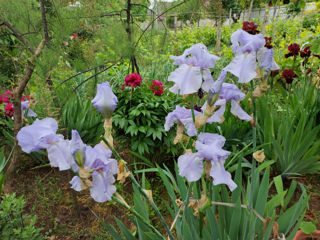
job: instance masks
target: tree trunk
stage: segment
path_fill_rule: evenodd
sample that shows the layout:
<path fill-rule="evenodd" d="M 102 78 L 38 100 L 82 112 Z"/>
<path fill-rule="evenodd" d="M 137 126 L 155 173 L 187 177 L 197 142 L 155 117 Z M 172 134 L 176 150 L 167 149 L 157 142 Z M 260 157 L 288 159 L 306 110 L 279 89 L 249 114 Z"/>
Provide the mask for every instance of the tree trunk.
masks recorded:
<path fill-rule="evenodd" d="M 218 54 L 220 50 L 221 40 L 221 30 L 222 20 L 222 16 L 220 15 L 218 19 L 217 26 L 218 30 L 217 28 L 217 34 L 216 43 L 215 50 L 217 54 Z"/>
<path fill-rule="evenodd" d="M 252 13 L 252 9 L 254 0 L 251 0 L 249 10 L 248 17 L 248 21 L 250 21 Z"/>
<path fill-rule="evenodd" d="M 273 18 L 272 16 L 273 22 L 276 16 L 277 10 L 277 6 L 278 2 L 277 1 L 274 7 L 273 14 Z"/>
<path fill-rule="evenodd" d="M 265 9 L 265 13 L 262 26 L 262 34 L 265 34 L 266 30 L 265 31 L 265 27 L 268 21 L 269 5 L 267 4 Z"/>
<path fill-rule="evenodd" d="M 13 153 L 12 157 L 8 163 L 7 168 L 5 172 L 7 176 L 6 179 L 6 183 L 4 187 L 4 192 L 9 192 L 11 188 L 11 184 L 14 177 L 15 170 L 18 169 L 20 161 L 21 153 L 21 149 L 18 144 L 17 135 L 20 130 L 22 126 L 22 120 L 21 101 L 22 95 L 24 91 L 27 84 L 31 78 L 35 67 L 35 63 L 34 63 L 36 59 L 39 55 L 43 48 L 46 39 L 43 39 L 38 46 L 33 59 L 28 62 L 25 69 L 22 77 L 14 90 L 14 98 L 13 102 L 14 106 L 14 140 Z"/>

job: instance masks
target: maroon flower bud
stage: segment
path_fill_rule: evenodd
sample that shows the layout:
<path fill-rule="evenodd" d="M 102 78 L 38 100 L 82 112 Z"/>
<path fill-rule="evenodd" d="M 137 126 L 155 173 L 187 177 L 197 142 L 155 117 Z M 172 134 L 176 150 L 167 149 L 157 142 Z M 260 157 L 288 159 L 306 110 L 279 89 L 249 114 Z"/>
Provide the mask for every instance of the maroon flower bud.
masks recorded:
<path fill-rule="evenodd" d="M 310 46 L 309 46 L 305 48 L 301 51 L 300 52 L 300 57 L 307 58 L 308 58 L 312 55 L 311 54 Z"/>
<path fill-rule="evenodd" d="M 197 112 L 202 112 L 201 107 L 196 105 L 194 106 L 194 110 L 199 111 Z"/>
<path fill-rule="evenodd" d="M 272 40 L 272 38 L 270 37 L 265 37 L 265 41 L 266 41 L 265 47 L 269 49 L 273 48 L 272 44 L 271 46 Z"/>
<path fill-rule="evenodd" d="M 293 78 L 294 78 L 298 75 L 296 75 L 293 70 L 289 69 L 284 69 L 280 78 L 283 79 L 285 79 L 288 84 L 291 84 L 293 82 Z"/>
<path fill-rule="evenodd" d="M 296 43 L 292 43 L 294 44 L 290 44 L 288 47 L 289 53 L 292 55 L 290 56 L 295 56 L 299 54 L 300 50 L 300 45 Z"/>
<path fill-rule="evenodd" d="M 242 30 L 243 30 L 249 33 L 254 35 L 258 33 L 260 32 L 258 30 L 257 32 L 258 25 L 254 24 L 254 22 L 252 22 L 244 21 L 243 23 Z"/>

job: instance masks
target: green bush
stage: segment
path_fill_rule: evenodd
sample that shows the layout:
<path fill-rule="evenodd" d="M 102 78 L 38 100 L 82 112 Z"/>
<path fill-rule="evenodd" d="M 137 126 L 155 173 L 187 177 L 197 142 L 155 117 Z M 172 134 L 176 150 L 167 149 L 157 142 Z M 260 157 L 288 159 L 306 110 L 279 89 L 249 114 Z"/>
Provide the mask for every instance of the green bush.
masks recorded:
<path fill-rule="evenodd" d="M 140 154 L 151 153 L 160 153 L 166 151 L 177 155 L 177 147 L 171 143 L 173 138 L 174 138 L 175 132 L 171 131 L 167 133 L 164 129 L 165 118 L 169 112 L 173 111 L 179 102 L 179 100 L 176 95 L 165 90 L 164 94 L 156 97 L 149 87 L 144 85 L 145 86 L 138 87 L 133 91 L 126 89 L 123 91 L 119 90 L 115 92 L 119 101 L 116 109 L 113 115 L 113 124 L 116 130 L 116 135 L 121 142 L 130 145 L 132 151 L 137 152 Z"/>
<path fill-rule="evenodd" d="M 22 239 L 31 240 L 37 240 L 44 239 L 40 233 L 41 229 L 35 227 L 37 217 L 35 215 L 31 215 L 23 214 L 23 210 L 25 203 L 22 196 L 17 199 L 15 193 L 11 194 L 7 194 L 2 197 L 0 204 L 0 239 L 5 240 L 13 239 L 18 240 Z"/>
<path fill-rule="evenodd" d="M 320 17 L 320 13 L 313 13 L 315 14 L 306 15 L 303 20 L 303 27 L 312 31 L 314 31 L 315 23 L 317 23 L 319 21 Z"/>

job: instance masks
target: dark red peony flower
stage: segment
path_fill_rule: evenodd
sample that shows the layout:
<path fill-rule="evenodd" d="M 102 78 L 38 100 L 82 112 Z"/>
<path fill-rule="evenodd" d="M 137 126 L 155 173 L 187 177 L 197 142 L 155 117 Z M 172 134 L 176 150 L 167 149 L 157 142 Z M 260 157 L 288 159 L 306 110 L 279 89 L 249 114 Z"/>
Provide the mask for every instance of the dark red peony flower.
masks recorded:
<path fill-rule="evenodd" d="M 258 30 L 257 32 L 258 25 L 254 24 L 254 22 L 252 22 L 244 21 L 243 23 L 242 30 L 243 30 L 249 33 L 254 35 L 258 33 L 260 32 Z"/>
<path fill-rule="evenodd" d="M 288 84 L 291 84 L 293 82 L 293 78 L 294 78 L 298 75 L 296 75 L 293 70 L 289 69 L 284 69 L 280 78 L 283 79 L 285 79 Z"/>
<path fill-rule="evenodd" d="M 79 35 L 76 34 L 75 33 L 72 37 L 72 39 L 74 39 Z"/>
<path fill-rule="evenodd" d="M 269 49 L 273 48 L 272 44 L 271 46 L 272 40 L 272 38 L 270 37 L 265 37 L 265 41 L 266 41 L 265 47 Z"/>
<path fill-rule="evenodd" d="M 299 54 L 300 50 L 300 45 L 296 43 L 292 43 L 294 44 L 290 44 L 288 47 L 289 53 L 287 54 L 285 54 L 285 58 L 287 58 L 293 56 L 297 56 Z"/>
<path fill-rule="evenodd" d="M 7 105 L 5 107 L 5 115 L 11 117 L 12 117 L 14 112 L 14 108 L 12 103 L 7 103 Z"/>
<path fill-rule="evenodd" d="M 310 46 L 309 46 L 305 48 L 301 51 L 300 52 L 300 57 L 307 58 L 308 58 L 312 55 L 311 54 Z"/>
<path fill-rule="evenodd" d="M 142 77 L 137 73 L 133 73 L 125 77 L 125 82 L 122 86 L 122 88 L 123 90 L 125 86 L 131 86 L 129 87 L 133 88 L 137 86 L 141 86 L 140 85 L 142 81 Z"/>
<path fill-rule="evenodd" d="M 152 83 L 153 83 L 151 87 L 152 91 L 155 95 L 160 96 L 163 94 L 163 83 L 160 81 L 153 80 Z"/>

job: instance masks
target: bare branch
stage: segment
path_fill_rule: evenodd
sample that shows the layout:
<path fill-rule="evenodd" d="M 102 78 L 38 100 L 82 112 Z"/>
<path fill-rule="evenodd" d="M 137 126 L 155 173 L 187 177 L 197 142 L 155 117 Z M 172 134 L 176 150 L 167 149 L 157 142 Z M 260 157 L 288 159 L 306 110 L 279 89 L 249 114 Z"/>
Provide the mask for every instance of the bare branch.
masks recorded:
<path fill-rule="evenodd" d="M 22 42 L 25 47 L 34 55 L 35 55 L 35 53 L 33 49 L 29 46 L 21 34 L 9 23 L 1 19 L 0 22 L 1 20 L 0 26 L 3 25 L 4 25 L 8 28 L 10 29 L 10 30 L 17 39 L 21 42 Z"/>
<path fill-rule="evenodd" d="M 177 4 L 170 8 L 169 8 L 160 14 L 149 23 L 143 32 L 140 36 L 135 45 L 135 49 L 136 48 L 140 41 L 143 36 L 149 28 L 156 20 L 157 19 L 162 16 L 166 13 L 175 8 L 187 2 L 189 0 L 185 0 L 182 2 Z"/>
<path fill-rule="evenodd" d="M 73 91 L 75 91 L 83 84 L 89 80 L 106 71 L 111 68 L 115 65 L 117 64 L 117 62 L 113 64 L 112 65 L 107 67 L 93 75 L 83 81 L 74 88 Z"/>

